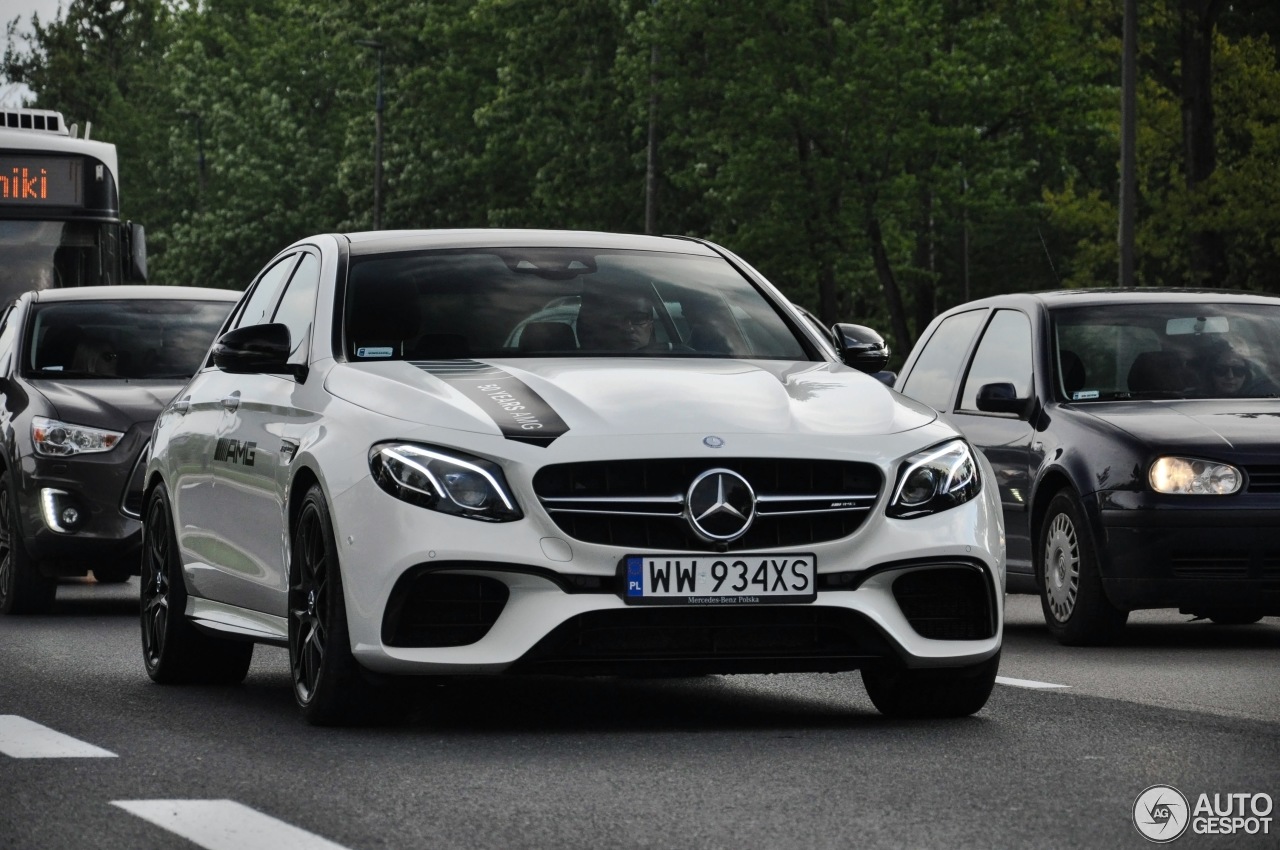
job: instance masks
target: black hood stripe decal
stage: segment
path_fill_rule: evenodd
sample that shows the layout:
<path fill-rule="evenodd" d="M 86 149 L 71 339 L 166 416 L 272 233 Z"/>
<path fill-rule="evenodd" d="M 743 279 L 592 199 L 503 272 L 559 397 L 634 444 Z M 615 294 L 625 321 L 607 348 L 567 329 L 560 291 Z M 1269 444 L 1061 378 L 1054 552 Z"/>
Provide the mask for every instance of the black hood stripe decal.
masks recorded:
<path fill-rule="evenodd" d="M 567 425 L 541 396 L 519 379 L 497 367 L 474 360 L 450 360 L 446 361 L 408 361 L 414 366 L 447 382 L 481 407 L 498 427 L 506 439 L 546 446 L 570 429 Z"/>

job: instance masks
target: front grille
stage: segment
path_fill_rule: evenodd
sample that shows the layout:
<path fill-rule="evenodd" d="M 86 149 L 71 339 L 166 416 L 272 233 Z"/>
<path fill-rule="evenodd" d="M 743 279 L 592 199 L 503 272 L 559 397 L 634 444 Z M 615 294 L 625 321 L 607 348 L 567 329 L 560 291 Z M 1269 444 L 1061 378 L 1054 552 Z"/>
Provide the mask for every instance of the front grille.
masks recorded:
<path fill-rule="evenodd" d="M 1269 494 L 1280 493 L 1280 465 L 1245 466 L 1245 471 L 1248 478 L 1247 492 Z"/>
<path fill-rule="evenodd" d="M 988 583 L 983 572 L 975 567 L 958 565 L 916 570 L 905 573 L 894 580 L 892 587 L 895 599 L 912 628 L 924 638 L 943 640 L 976 640 L 994 637 L 995 625 Z"/>
<path fill-rule="evenodd" d="M 1249 577 L 1250 561 L 1246 558 L 1204 557 L 1182 557 L 1172 559 L 1172 573 L 1175 578 L 1218 579 L 1245 579 Z"/>
<path fill-rule="evenodd" d="M 382 639 L 386 645 L 400 647 L 446 647 L 472 644 L 483 638 L 501 613 L 509 595 L 508 587 L 498 579 L 482 576 L 438 574 L 419 570 L 406 573 L 393 588 L 383 620 Z"/>
<path fill-rule="evenodd" d="M 778 606 L 692 607 L 637 607 L 588 612 L 572 618 L 545 636 L 517 665 L 524 672 L 680 672 L 684 673 L 837 671 L 852 669 L 894 657 L 886 639 L 859 613 L 844 609 L 810 605 L 782 605 Z"/>
<path fill-rule="evenodd" d="M 694 533 L 684 517 L 686 492 L 697 475 L 719 467 L 737 472 L 749 482 L 757 497 L 755 520 L 747 533 L 727 546 L 736 551 L 806 545 L 842 538 L 857 530 L 878 498 L 883 480 L 879 469 L 872 464 L 805 459 L 693 459 L 627 460 L 551 465 L 540 470 L 534 478 L 534 488 L 544 508 L 564 533 L 579 540 L 634 549 L 704 551 L 712 546 Z"/>

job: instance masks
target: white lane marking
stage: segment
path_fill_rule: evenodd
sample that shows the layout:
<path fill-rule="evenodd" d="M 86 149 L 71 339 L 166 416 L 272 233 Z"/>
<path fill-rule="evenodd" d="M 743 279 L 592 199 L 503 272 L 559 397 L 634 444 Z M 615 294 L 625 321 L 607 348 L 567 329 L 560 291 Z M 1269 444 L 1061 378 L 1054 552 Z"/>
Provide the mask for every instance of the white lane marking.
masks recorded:
<path fill-rule="evenodd" d="M 170 832 L 174 833 L 208 850 L 347 850 L 341 846 L 231 800 L 118 800 L 111 803 Z"/>
<path fill-rule="evenodd" d="M 1032 689 L 1062 689 L 1072 687 L 1068 685 L 1056 684 L 1015 678 L 996 676 L 996 683 L 1017 687 Z"/>
<path fill-rule="evenodd" d="M 14 758 L 64 758 L 87 757 L 116 757 L 116 754 L 63 734 L 20 716 L 12 715 L 0 715 L 0 752 Z"/>

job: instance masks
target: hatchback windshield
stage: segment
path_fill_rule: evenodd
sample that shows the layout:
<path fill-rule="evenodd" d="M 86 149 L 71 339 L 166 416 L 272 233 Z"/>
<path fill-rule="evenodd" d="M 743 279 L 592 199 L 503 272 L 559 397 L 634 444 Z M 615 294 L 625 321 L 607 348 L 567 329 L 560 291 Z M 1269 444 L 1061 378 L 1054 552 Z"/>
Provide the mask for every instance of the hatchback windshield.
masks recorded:
<path fill-rule="evenodd" d="M 1066 398 L 1076 402 L 1139 398 L 1193 398 L 1274 397 L 1280 394 L 1280 308 L 1263 305 L 1214 303 L 1143 304 L 1063 309 L 1054 312 L 1058 389 Z"/>
<path fill-rule="evenodd" d="M 187 379 L 198 369 L 216 333 L 232 306 L 230 302 L 140 299 L 113 301 L 83 301 L 43 304 L 34 308 L 23 354 L 23 371 L 30 377 L 68 379 L 94 378 Z"/>
<path fill-rule="evenodd" d="M 725 357 L 798 360 L 810 359 L 796 333 L 765 296 L 721 258 L 655 252 L 512 248 L 422 252 L 353 258 L 348 282 L 345 319 L 347 357 L 357 361 L 400 359 L 449 359 L 478 357 L 629 356 Z"/>

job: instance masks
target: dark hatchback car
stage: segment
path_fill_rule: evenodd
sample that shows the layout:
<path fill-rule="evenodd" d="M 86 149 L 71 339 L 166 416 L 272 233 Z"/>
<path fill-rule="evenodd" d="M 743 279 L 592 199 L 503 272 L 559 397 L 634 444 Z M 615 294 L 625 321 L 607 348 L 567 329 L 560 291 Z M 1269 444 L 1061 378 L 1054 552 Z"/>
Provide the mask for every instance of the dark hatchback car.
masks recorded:
<path fill-rule="evenodd" d="M 1108 643 L 1118 637 L 1131 609 L 1170 608 L 1223 623 L 1241 624 L 1280 614 L 1280 346 L 1280 298 L 1259 294 L 1163 289 L 1063 291 L 1004 295 L 957 306 L 934 319 L 911 352 L 896 384 L 897 389 L 944 412 L 989 459 L 997 476 L 1006 525 L 1009 591 L 1039 593 L 1050 632 L 1067 645 Z"/>
<path fill-rule="evenodd" d="M 105 286 L 29 291 L 10 303 L 0 321 L 0 613 L 43 613 L 53 606 L 58 577 L 85 575 L 91 570 L 99 582 L 119 582 L 139 573 L 141 477 L 154 420 L 201 364 L 217 331 L 241 293 L 214 289 L 159 286 Z"/>

